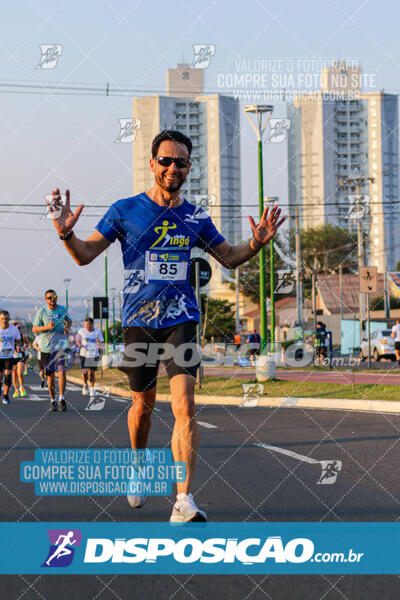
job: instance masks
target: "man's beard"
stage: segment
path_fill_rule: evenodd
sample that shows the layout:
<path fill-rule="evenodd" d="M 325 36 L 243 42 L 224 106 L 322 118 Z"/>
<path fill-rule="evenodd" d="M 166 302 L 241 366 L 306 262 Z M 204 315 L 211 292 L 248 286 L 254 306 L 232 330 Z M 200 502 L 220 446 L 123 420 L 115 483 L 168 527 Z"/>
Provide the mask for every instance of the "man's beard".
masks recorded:
<path fill-rule="evenodd" d="M 156 181 L 159 186 L 164 190 L 171 193 L 178 191 L 182 186 L 184 182 L 184 178 L 181 177 L 183 176 L 178 176 L 176 181 L 174 182 L 167 183 L 167 181 L 160 175 L 156 175 Z"/>

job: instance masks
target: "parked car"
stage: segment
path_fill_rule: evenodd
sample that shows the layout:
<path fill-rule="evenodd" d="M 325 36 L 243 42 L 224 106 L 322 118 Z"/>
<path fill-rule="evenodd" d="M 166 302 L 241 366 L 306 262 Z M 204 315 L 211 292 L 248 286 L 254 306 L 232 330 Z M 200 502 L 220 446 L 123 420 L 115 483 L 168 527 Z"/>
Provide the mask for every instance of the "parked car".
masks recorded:
<path fill-rule="evenodd" d="M 382 358 L 390 358 L 391 360 L 395 360 L 395 354 L 394 345 L 395 341 L 393 337 L 391 337 L 391 330 L 377 330 L 371 334 L 370 344 L 371 348 L 371 357 L 374 361 L 378 361 Z M 360 355 L 361 360 L 368 358 L 368 339 L 363 339 L 361 344 Z"/>

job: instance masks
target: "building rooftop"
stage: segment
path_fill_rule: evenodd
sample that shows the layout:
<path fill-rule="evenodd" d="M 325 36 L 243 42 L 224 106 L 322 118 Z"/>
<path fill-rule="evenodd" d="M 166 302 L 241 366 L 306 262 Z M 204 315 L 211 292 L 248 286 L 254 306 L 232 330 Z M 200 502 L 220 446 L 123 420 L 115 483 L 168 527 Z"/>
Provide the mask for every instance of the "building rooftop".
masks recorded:
<path fill-rule="evenodd" d="M 322 305 L 318 308 L 323 308 L 327 314 L 340 314 L 340 292 L 339 275 L 319 275 L 317 281 L 317 285 L 319 296 L 319 300 Z M 355 314 L 359 312 L 359 276 L 352 274 L 343 274 L 342 278 L 343 300 L 343 309 L 344 313 L 353 313 Z M 378 291 L 374 294 L 369 295 L 371 299 L 383 295 L 384 291 L 384 276 L 378 273 Z"/>

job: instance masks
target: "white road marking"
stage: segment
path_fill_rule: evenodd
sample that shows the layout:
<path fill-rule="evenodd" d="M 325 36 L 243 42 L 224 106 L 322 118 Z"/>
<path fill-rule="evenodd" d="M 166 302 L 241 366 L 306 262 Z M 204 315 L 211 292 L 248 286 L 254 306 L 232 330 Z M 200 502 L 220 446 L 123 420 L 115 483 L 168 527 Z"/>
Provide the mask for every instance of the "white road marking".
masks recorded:
<path fill-rule="evenodd" d="M 265 449 L 274 451 L 291 457 L 304 462 L 311 464 L 320 464 L 320 461 L 310 457 L 301 455 L 291 451 L 283 448 L 270 445 L 261 443 L 257 443 L 256 446 L 265 448 Z"/>
<path fill-rule="evenodd" d="M 213 428 L 219 428 L 216 426 L 215 425 L 200 421 L 197 421 L 198 425 L 200 425 L 206 428 L 212 429 Z"/>
<path fill-rule="evenodd" d="M 26 399 L 30 401 L 49 401 L 49 396 L 39 396 L 36 394 L 30 394 Z"/>
<path fill-rule="evenodd" d="M 308 456 L 301 455 L 283 448 L 261 443 L 258 443 L 254 445 L 272 451 L 286 455 L 303 462 L 310 464 L 318 464 L 322 467 L 322 472 L 317 484 L 331 484 L 335 483 L 338 474 L 341 470 L 342 466 L 342 461 L 336 460 L 317 460 Z"/>
<path fill-rule="evenodd" d="M 28 386 L 31 390 L 36 391 L 42 391 L 46 392 L 47 390 L 47 386 L 43 388 L 39 385 L 35 385 L 29 384 Z"/>

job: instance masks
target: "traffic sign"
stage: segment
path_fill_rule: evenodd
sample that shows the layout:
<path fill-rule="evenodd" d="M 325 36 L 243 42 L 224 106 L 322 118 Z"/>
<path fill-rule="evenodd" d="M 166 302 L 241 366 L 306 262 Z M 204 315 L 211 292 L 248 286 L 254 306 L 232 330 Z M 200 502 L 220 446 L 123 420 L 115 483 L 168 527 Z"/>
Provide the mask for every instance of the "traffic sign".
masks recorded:
<path fill-rule="evenodd" d="M 108 314 L 108 297 L 93 297 L 93 318 L 96 319 L 107 319 L 109 315 Z"/>
<path fill-rule="evenodd" d="M 212 273 L 211 267 L 209 263 L 204 259 L 198 257 L 191 259 L 190 283 L 194 288 L 196 284 L 195 277 L 196 279 L 195 268 L 195 263 L 198 262 L 199 264 L 199 287 L 203 287 L 210 281 Z"/>
<path fill-rule="evenodd" d="M 367 266 L 363 266 L 365 267 L 360 267 L 360 292 L 369 294 L 377 292 L 377 267 Z"/>

